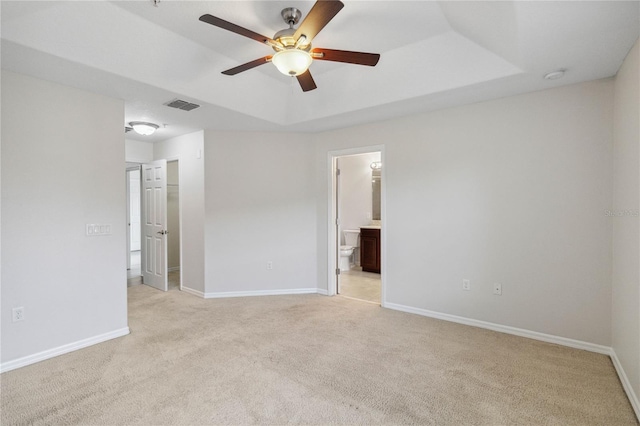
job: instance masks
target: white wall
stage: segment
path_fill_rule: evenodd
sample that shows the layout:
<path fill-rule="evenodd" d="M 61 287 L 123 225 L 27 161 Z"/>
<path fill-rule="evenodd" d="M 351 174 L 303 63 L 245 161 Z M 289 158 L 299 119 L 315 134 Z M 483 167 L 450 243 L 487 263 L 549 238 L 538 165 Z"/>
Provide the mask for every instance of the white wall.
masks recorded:
<path fill-rule="evenodd" d="M 609 79 L 564 87 L 371 124 L 316 135 L 318 181 L 318 285 L 323 287 L 327 281 L 327 238 L 327 165 L 328 151 L 358 146 L 385 145 L 386 215 L 386 270 L 387 302 L 530 330 L 607 346 L 611 344 L 611 222 L 603 213 L 611 205 L 613 81 Z M 494 281 L 503 284 L 502 297 L 491 294 Z M 471 279 L 471 291 L 461 291 L 462 278 Z"/>
<path fill-rule="evenodd" d="M 200 293 L 204 292 L 204 157 L 203 132 L 199 131 L 190 134 L 155 143 L 154 148 L 154 159 L 178 160 L 180 189 L 181 221 L 182 226 L 180 234 L 182 239 L 180 251 L 182 255 L 181 276 L 181 284 L 183 288 L 190 289 Z"/>
<path fill-rule="evenodd" d="M 370 225 L 372 218 L 372 171 L 370 164 L 375 161 L 380 161 L 380 152 L 363 154 L 340 157 L 339 161 L 340 175 L 340 213 L 341 229 L 358 229 L 363 225 Z M 344 243 L 344 238 L 342 235 L 341 239 Z"/>
<path fill-rule="evenodd" d="M 314 151 L 307 134 L 235 133 L 205 131 L 206 157 L 206 293 L 212 297 L 230 292 L 275 291 L 273 290 L 316 288 L 316 237 Z M 273 270 L 267 270 L 266 264 L 273 261 Z"/>
<path fill-rule="evenodd" d="M 639 44 L 637 41 L 618 73 L 615 81 L 614 156 L 614 175 L 612 217 L 610 219 L 613 225 L 613 298 L 612 321 L 612 346 L 628 380 L 636 395 L 635 406 L 636 412 L 640 415 L 637 397 L 640 393 L 640 236 L 638 213 L 640 209 L 640 174 L 640 129 L 639 82 L 640 78 L 639 65 Z"/>
<path fill-rule="evenodd" d="M 167 229 L 169 233 L 167 236 L 167 264 L 169 269 L 180 268 L 180 238 L 179 205 L 179 161 L 172 161 L 167 163 Z"/>
<path fill-rule="evenodd" d="M 129 247 L 130 251 L 141 251 L 141 198 L 140 189 L 141 191 L 140 169 L 127 171 L 127 177 L 129 180 L 129 215 L 130 237 Z"/>
<path fill-rule="evenodd" d="M 121 101 L 9 72 L 3 70 L 2 75 L 2 265 L 1 307 L 2 313 L 1 361 L 3 370 L 13 368 L 28 356 L 32 361 L 45 353 L 50 355 L 64 345 L 75 345 L 86 339 L 94 341 L 128 333 L 127 320 L 125 156 L 123 131 L 124 107 Z M 88 237 L 85 230 L 88 223 L 111 224 L 111 236 Z M 24 307 L 25 320 L 12 323 L 13 307 Z"/>
<path fill-rule="evenodd" d="M 148 163 L 152 161 L 154 157 L 153 155 L 154 147 L 153 143 L 128 139 L 125 139 L 125 157 L 127 162 L 142 163 Z"/>

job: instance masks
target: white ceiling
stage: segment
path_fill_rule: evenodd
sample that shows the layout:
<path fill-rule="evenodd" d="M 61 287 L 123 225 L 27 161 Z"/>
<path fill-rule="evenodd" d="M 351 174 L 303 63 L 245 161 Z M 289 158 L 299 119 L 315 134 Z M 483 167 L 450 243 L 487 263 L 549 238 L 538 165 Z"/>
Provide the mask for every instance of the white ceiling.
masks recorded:
<path fill-rule="evenodd" d="M 640 5 L 638 1 L 375 1 L 342 0 L 346 5 L 312 42 L 315 47 L 381 53 L 381 59 L 376 68 L 316 60 L 310 68 L 318 88 L 304 94 L 295 79 L 282 75 L 270 63 L 232 77 L 221 75 L 221 71 L 272 53 L 266 45 L 198 21 L 200 15 L 208 13 L 270 37 L 286 26 L 279 15 L 283 7 L 296 6 L 306 15 L 314 1 L 192 1 L 162 0 L 157 8 L 151 0 L 129 1 L 1 1 L 2 64 L 3 68 L 125 100 L 125 121 L 148 121 L 167 125 L 148 138 L 129 133 L 131 139 L 156 141 L 201 129 L 261 131 L 321 131 L 610 76 L 614 75 L 639 34 Z M 162 105 L 176 97 L 202 105 L 189 113 Z M 551 81 L 543 79 L 543 74 L 561 68 L 568 69 L 564 79 Z"/>

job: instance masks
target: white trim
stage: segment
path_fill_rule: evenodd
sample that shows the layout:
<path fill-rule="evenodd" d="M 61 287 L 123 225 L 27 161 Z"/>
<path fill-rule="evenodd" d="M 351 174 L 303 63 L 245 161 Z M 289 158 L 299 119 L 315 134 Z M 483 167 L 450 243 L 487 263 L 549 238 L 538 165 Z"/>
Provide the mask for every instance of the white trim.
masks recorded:
<path fill-rule="evenodd" d="M 448 314 L 387 302 L 385 306 L 387 308 L 400 311 L 448 321 L 514 335 L 574 348 L 607 355 L 611 355 L 611 348 L 607 346 L 572 339 L 518 328 L 454 315 Z"/>
<path fill-rule="evenodd" d="M 203 298 L 208 299 L 220 298 L 243 297 L 263 296 L 280 295 L 311 294 L 316 294 L 327 295 L 327 291 L 325 289 L 315 288 L 291 289 L 267 290 L 248 291 L 228 292 L 220 292 L 206 293 L 186 287 L 182 287 L 181 291 Z"/>
<path fill-rule="evenodd" d="M 0 373 L 6 372 L 42 361 L 80 349 L 100 343 L 116 338 L 128 335 L 130 332 L 128 326 L 120 329 L 88 338 L 30 355 L 0 364 Z"/>
<path fill-rule="evenodd" d="M 203 292 L 193 289 L 184 286 L 180 286 L 180 291 L 197 296 L 203 298 L 205 298 L 205 294 Z"/>
<path fill-rule="evenodd" d="M 637 396 L 634 391 L 621 363 L 620 362 L 614 349 L 611 347 L 610 355 L 615 369 L 626 393 L 629 400 L 636 415 L 637 419 L 640 419 L 640 402 Z"/>
<path fill-rule="evenodd" d="M 243 291 L 229 292 L 219 292 L 205 293 L 204 297 L 208 299 L 213 298 L 247 297 L 254 296 L 288 295 L 307 294 L 317 294 L 319 289 L 315 288 L 302 288 L 300 289 L 290 289 L 268 290 Z"/>

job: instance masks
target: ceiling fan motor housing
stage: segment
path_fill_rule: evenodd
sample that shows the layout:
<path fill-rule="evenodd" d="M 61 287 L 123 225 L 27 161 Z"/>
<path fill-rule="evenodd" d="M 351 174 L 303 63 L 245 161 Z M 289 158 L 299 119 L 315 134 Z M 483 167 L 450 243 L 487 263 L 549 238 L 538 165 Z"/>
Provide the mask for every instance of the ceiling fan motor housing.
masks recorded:
<path fill-rule="evenodd" d="M 306 38 L 303 40 L 296 46 L 297 41 L 293 36 L 297 30 L 292 27 L 298 23 L 302 15 L 301 11 L 293 6 L 282 10 L 281 15 L 283 19 L 290 27 L 277 32 L 273 37 L 273 40 L 281 44 L 286 49 L 295 47 L 300 50 L 309 51 L 311 48 L 311 43 L 306 42 Z M 272 46 L 275 51 L 282 50 L 276 46 Z"/>
<path fill-rule="evenodd" d="M 273 37 L 273 40 L 279 43 L 286 49 L 293 48 L 296 46 L 297 40 L 292 37 L 297 30 L 293 28 L 288 28 L 277 32 Z M 307 51 L 311 50 L 311 43 L 307 43 L 306 41 L 302 41 L 297 47 L 297 49 Z M 283 50 L 278 46 L 272 46 L 275 51 Z"/>

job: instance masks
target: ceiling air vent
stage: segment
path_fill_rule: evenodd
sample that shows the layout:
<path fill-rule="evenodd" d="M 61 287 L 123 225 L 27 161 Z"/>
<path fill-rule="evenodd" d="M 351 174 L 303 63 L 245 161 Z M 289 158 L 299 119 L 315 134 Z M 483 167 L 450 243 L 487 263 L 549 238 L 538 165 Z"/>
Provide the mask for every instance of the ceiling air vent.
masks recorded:
<path fill-rule="evenodd" d="M 168 102 L 163 105 L 165 105 L 173 108 L 182 109 L 180 110 L 190 111 L 194 109 L 199 107 L 201 105 L 199 105 L 182 100 L 178 99 L 174 99 L 174 100 Z"/>

